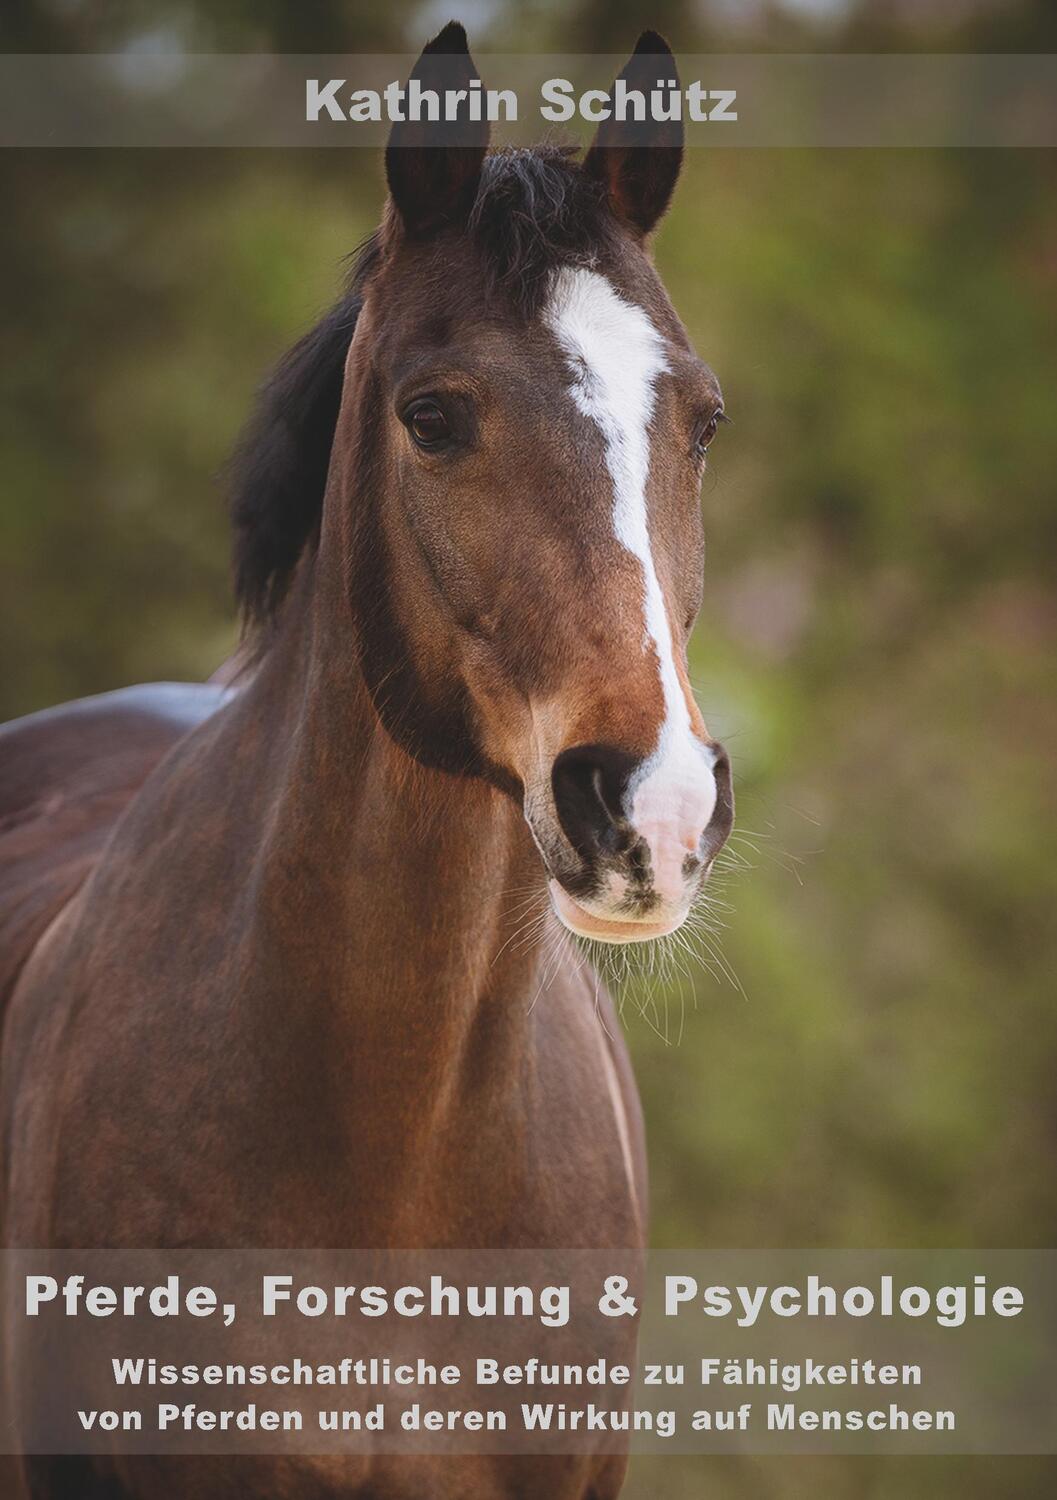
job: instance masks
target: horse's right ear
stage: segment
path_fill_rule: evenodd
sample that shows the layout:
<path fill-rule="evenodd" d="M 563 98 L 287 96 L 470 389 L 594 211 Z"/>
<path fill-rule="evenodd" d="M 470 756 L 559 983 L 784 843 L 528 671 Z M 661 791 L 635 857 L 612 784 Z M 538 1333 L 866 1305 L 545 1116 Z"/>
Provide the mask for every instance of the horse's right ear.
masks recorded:
<path fill-rule="evenodd" d="M 450 22 L 424 49 L 410 76 L 425 89 L 435 90 L 443 101 L 447 90 L 457 89 L 465 91 L 454 120 L 394 122 L 386 152 L 386 173 L 391 196 L 407 233 L 415 237 L 425 236 L 448 224 L 464 222 L 473 206 L 490 132 L 488 121 L 471 122 L 468 102 L 470 83 L 480 81 L 462 24 Z"/>

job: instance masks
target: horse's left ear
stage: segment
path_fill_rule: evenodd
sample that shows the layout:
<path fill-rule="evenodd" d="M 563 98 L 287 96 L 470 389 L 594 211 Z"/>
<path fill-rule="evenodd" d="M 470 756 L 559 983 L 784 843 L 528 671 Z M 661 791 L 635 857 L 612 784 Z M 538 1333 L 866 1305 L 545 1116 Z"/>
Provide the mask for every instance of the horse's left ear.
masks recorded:
<path fill-rule="evenodd" d="M 390 193 L 407 232 L 414 237 L 426 236 L 447 224 L 465 221 L 472 207 L 489 138 L 489 123 L 470 121 L 469 99 L 470 83 L 480 82 L 462 24 L 450 22 L 424 49 L 410 76 L 424 88 L 436 91 L 444 101 L 447 90 L 463 90 L 455 120 L 394 122 L 384 158 Z"/>
<path fill-rule="evenodd" d="M 612 209 L 617 216 L 642 235 L 650 233 L 668 207 L 679 173 L 683 156 L 684 130 L 682 120 L 653 120 L 649 107 L 651 91 L 660 88 L 667 97 L 670 85 L 680 88 L 675 61 L 668 43 L 655 31 L 644 31 L 618 79 L 646 96 L 647 108 L 645 120 L 602 121 L 584 163 L 584 170 L 604 183 Z"/>

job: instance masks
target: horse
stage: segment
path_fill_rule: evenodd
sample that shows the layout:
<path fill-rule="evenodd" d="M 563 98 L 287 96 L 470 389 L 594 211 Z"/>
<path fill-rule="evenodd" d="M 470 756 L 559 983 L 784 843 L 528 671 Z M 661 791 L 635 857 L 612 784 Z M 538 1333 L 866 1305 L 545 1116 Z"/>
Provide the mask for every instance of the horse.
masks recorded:
<path fill-rule="evenodd" d="M 264 387 L 231 469 L 235 588 L 246 622 L 246 657 L 231 682 L 134 687 L 34 714 L 0 734 L 0 912 L 4 1235 L 8 1247 L 636 1248 L 646 1244 L 647 1183 L 641 1110 L 614 1008 L 567 934 L 614 945 L 657 940 L 682 924 L 733 824 L 730 760 L 706 729 L 689 682 L 685 649 L 702 593 L 701 471 L 724 410 L 717 378 L 696 354 L 653 265 L 650 236 L 669 204 L 683 157 L 682 124 L 646 121 L 629 143 L 605 121 L 582 159 L 568 148 L 490 149 L 487 124 L 472 123 L 455 144 L 398 120 L 386 146 L 387 206 L 336 307 L 293 348 Z M 625 1458 L 610 1454 L 539 1458 L 159 1459 L 26 1457 L 23 1477 L 32 1496 L 60 1497 L 508 1497 L 607 1500 L 622 1488 Z M 462 27 L 452 22 L 423 52 L 414 75 L 428 80 L 440 62 L 465 83 L 477 76 Z M 646 32 L 623 73 L 631 85 L 677 77 L 668 44 Z M 519 932 L 510 911 L 520 898 L 532 916 Z"/>

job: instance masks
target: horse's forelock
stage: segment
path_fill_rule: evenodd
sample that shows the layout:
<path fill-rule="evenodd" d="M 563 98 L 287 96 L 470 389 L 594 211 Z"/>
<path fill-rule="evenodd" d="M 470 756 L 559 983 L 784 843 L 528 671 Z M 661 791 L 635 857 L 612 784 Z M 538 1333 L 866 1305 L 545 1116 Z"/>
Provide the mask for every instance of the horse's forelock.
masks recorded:
<path fill-rule="evenodd" d="M 488 290 L 525 316 L 533 316 L 543 305 L 552 274 L 563 265 L 592 263 L 618 233 L 602 185 L 582 171 L 571 148 L 541 147 L 535 149 L 499 151 L 486 158 L 469 228 L 488 275 Z"/>

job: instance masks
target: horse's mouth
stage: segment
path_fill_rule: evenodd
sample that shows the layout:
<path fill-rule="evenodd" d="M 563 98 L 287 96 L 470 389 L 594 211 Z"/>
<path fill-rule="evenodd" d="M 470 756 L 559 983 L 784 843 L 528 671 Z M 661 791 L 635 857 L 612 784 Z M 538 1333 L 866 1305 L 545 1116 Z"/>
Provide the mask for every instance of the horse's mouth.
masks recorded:
<path fill-rule="evenodd" d="M 562 924 L 575 935 L 592 940 L 615 944 L 623 944 L 653 940 L 666 936 L 679 928 L 685 918 L 685 911 L 662 920 L 628 917 L 615 919 L 600 917 L 589 911 L 573 898 L 553 877 L 548 883 L 553 906 Z"/>

